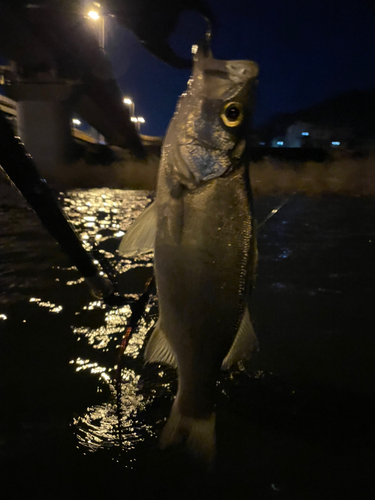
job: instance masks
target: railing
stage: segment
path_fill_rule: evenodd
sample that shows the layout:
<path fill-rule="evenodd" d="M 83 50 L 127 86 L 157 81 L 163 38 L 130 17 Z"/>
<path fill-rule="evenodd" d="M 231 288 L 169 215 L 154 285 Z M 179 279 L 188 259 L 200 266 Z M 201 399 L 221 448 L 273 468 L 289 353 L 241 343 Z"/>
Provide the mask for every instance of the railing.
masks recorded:
<path fill-rule="evenodd" d="M 16 103 L 11 99 L 2 95 L 0 95 L 0 110 L 4 112 L 5 114 L 14 116 L 15 117 L 17 116 Z"/>

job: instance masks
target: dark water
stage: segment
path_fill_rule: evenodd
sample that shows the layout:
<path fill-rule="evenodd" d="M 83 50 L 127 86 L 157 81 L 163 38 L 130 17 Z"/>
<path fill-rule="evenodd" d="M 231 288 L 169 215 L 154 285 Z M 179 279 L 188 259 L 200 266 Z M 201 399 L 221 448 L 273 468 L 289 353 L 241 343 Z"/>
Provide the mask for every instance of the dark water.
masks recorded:
<path fill-rule="evenodd" d="M 296 195 L 266 223 L 259 236 L 260 263 L 258 280 L 252 303 L 252 318 L 262 349 L 248 368 L 223 374 L 217 385 L 217 430 L 218 454 L 215 469 L 207 474 L 179 450 L 159 452 L 156 438 L 163 426 L 176 392 L 175 372 L 160 366 L 142 366 L 143 343 L 157 316 L 157 299 L 152 297 L 137 334 L 132 339 L 125 356 L 121 393 L 116 393 L 111 374 L 130 307 L 108 308 L 91 298 L 80 277 L 29 209 L 6 205 L 0 206 L 0 498 L 98 499 L 112 497 L 144 499 L 165 498 L 205 498 L 304 499 L 374 498 L 373 478 L 375 461 L 374 410 L 375 367 L 374 288 L 375 199 L 334 197 L 308 198 Z M 120 260 L 115 251 L 122 233 L 148 202 L 146 192 L 103 190 L 73 191 L 65 195 L 64 206 L 88 248 L 95 241 L 120 274 L 120 290 L 134 299 L 152 271 L 152 259 Z M 264 198 L 255 202 L 259 221 L 281 203 L 281 198 Z"/>

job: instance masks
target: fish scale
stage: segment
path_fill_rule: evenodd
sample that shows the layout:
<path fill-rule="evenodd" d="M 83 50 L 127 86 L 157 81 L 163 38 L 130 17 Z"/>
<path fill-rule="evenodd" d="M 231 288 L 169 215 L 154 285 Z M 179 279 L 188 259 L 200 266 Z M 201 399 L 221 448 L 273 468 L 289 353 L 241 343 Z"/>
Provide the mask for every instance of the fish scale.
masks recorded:
<path fill-rule="evenodd" d="M 198 417 L 206 416 L 212 409 L 212 394 L 221 364 L 232 344 L 243 315 L 249 288 L 253 277 L 248 274 L 253 251 L 253 222 L 245 179 L 245 167 L 241 167 L 228 176 L 218 178 L 192 192 L 187 191 L 179 198 L 171 200 L 165 176 L 161 170 L 158 188 L 158 227 L 155 245 L 155 270 L 158 287 L 160 314 L 160 327 L 167 337 L 177 358 L 180 378 L 192 385 L 190 373 L 202 373 L 193 384 L 196 392 L 202 393 L 202 383 L 207 385 L 204 401 L 199 405 L 179 400 L 181 405 L 189 407 L 189 411 Z M 189 396 L 197 403 L 197 394 L 191 395 L 189 390 Z M 176 241 L 175 234 L 182 234 L 181 241 Z M 228 209 L 232 215 L 227 217 Z M 188 346 L 190 354 L 185 350 Z"/>

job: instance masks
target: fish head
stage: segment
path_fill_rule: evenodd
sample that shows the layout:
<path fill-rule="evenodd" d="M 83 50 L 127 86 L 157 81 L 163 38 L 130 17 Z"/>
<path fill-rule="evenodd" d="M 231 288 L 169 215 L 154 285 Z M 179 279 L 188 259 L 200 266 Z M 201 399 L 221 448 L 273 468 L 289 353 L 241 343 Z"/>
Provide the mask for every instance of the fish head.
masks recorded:
<path fill-rule="evenodd" d="M 181 96 L 167 134 L 165 144 L 168 160 L 180 182 L 191 188 L 231 171 L 242 160 L 248 142 L 258 72 L 258 65 L 251 61 L 241 60 L 235 61 L 215 60 L 209 50 L 199 47 L 194 56 L 193 73 L 188 83 L 186 92 Z"/>

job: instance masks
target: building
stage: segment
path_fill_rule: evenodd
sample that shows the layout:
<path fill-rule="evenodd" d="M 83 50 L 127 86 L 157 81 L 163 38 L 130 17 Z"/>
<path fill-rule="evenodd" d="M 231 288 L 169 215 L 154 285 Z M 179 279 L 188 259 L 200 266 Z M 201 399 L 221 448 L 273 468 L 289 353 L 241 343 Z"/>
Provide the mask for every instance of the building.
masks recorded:
<path fill-rule="evenodd" d="M 347 127 L 337 127 L 321 126 L 306 122 L 297 121 L 287 128 L 284 136 L 278 136 L 271 140 L 272 147 L 303 148 L 322 148 L 326 149 L 333 148 L 347 148 L 352 137 L 352 130 Z"/>

